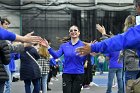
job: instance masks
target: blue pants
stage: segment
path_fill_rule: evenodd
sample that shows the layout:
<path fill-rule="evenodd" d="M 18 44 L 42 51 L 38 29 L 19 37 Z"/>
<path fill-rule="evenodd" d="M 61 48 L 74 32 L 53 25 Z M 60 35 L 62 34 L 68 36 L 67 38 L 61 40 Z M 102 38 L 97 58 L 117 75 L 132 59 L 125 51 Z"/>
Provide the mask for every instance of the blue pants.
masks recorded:
<path fill-rule="evenodd" d="M 43 76 L 42 74 L 41 81 L 42 89 L 43 93 L 47 93 L 47 82 L 48 74 L 44 74 Z"/>
<path fill-rule="evenodd" d="M 112 87 L 113 79 L 115 75 L 116 74 L 118 86 L 118 93 L 123 93 L 123 82 L 122 73 L 123 69 L 121 68 L 111 68 L 109 69 L 108 80 L 108 85 L 106 93 L 112 93 Z"/>
<path fill-rule="evenodd" d="M 25 89 L 26 93 L 35 93 L 39 93 L 40 89 L 40 78 L 36 79 L 30 80 L 24 80 L 25 85 Z M 31 87 L 30 89 L 31 83 L 32 82 L 34 87 L 33 92 L 31 92 Z"/>
<path fill-rule="evenodd" d="M 100 74 L 102 74 L 104 69 L 104 63 L 99 63 L 99 68 Z"/>
<path fill-rule="evenodd" d="M 11 87 L 12 79 L 11 72 L 9 68 L 9 65 L 5 65 L 5 69 L 8 74 L 9 78 L 10 79 L 6 81 L 5 84 L 5 92 L 3 93 L 11 93 Z"/>

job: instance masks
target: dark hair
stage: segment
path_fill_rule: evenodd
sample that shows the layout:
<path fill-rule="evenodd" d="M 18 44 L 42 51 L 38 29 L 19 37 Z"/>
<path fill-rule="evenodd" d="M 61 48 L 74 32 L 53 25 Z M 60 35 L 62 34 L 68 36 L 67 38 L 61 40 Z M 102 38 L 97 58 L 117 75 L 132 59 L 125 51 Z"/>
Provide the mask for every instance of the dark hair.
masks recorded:
<path fill-rule="evenodd" d="M 10 21 L 6 18 L 2 18 L 1 21 L 2 26 L 5 22 L 5 21 L 9 23 L 10 25 Z"/>
<path fill-rule="evenodd" d="M 75 26 L 78 30 L 79 31 L 80 31 L 78 26 L 74 25 L 71 25 L 69 29 L 73 26 Z"/>

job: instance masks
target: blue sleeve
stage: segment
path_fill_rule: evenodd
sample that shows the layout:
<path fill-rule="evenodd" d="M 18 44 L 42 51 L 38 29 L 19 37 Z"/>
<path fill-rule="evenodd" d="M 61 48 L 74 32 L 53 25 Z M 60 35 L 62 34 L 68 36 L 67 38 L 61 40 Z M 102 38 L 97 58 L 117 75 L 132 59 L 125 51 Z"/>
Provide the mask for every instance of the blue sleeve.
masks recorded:
<path fill-rule="evenodd" d="M 137 25 L 139 26 L 129 28 L 128 31 L 122 34 L 117 35 L 111 38 L 104 40 L 100 42 L 98 42 L 96 43 L 91 45 L 91 51 L 94 52 L 99 52 L 106 53 L 110 52 L 119 51 L 124 49 L 128 49 L 129 47 L 129 49 L 138 48 L 140 47 L 140 25 Z"/>
<path fill-rule="evenodd" d="M 54 59 L 56 59 L 62 56 L 63 54 L 63 52 L 62 45 L 61 45 L 58 51 L 55 51 L 51 48 L 48 50 L 51 55 L 52 55 Z"/>
<path fill-rule="evenodd" d="M 0 40 L 7 40 L 14 41 L 16 39 L 16 35 L 15 34 L 4 29 L 0 27 Z"/>
<path fill-rule="evenodd" d="M 54 58 L 51 58 L 50 60 L 50 64 L 53 66 L 57 65 L 56 64 L 56 62 Z"/>

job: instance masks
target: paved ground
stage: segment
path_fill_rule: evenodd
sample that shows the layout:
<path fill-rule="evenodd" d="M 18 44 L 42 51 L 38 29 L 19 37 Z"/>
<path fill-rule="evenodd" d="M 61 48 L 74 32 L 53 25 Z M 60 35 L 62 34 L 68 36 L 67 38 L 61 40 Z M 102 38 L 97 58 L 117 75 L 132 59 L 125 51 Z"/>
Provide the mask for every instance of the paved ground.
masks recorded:
<path fill-rule="evenodd" d="M 106 89 L 107 79 L 107 73 L 102 74 L 104 75 L 99 75 L 98 72 L 95 77 L 94 75 L 93 82 L 95 83 L 99 86 L 98 87 L 94 85 L 89 88 L 91 89 L 83 89 L 81 93 L 105 93 Z M 60 80 L 56 81 L 52 81 L 53 83 L 53 85 L 49 85 L 49 86 L 52 90 L 47 93 L 62 93 L 62 80 L 60 75 L 58 78 Z M 23 81 L 19 81 L 17 82 L 13 82 L 12 85 L 12 93 L 25 93 L 24 90 L 24 86 Z M 114 91 L 111 93 L 117 93 L 117 87 L 111 89 Z"/>

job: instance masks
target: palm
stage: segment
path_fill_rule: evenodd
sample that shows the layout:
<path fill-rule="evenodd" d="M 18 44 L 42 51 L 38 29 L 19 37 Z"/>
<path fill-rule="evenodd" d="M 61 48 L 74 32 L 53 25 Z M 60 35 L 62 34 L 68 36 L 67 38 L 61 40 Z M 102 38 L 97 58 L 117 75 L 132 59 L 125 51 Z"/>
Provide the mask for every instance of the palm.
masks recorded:
<path fill-rule="evenodd" d="M 38 43 L 42 38 L 39 36 L 32 36 L 34 32 L 31 32 L 29 33 L 24 36 L 25 42 Z"/>
<path fill-rule="evenodd" d="M 43 38 L 40 42 L 41 45 L 47 47 L 48 47 L 48 42 L 45 38 L 43 41 Z"/>
<path fill-rule="evenodd" d="M 106 34 L 105 27 L 103 26 L 98 25 L 100 24 L 96 24 L 96 28 L 100 33 L 105 34 Z"/>
<path fill-rule="evenodd" d="M 90 44 L 92 43 L 85 43 L 84 41 L 85 46 L 77 48 L 76 51 L 77 53 L 78 51 L 78 55 L 83 56 L 87 55 L 88 54 L 92 51 L 91 50 Z"/>

